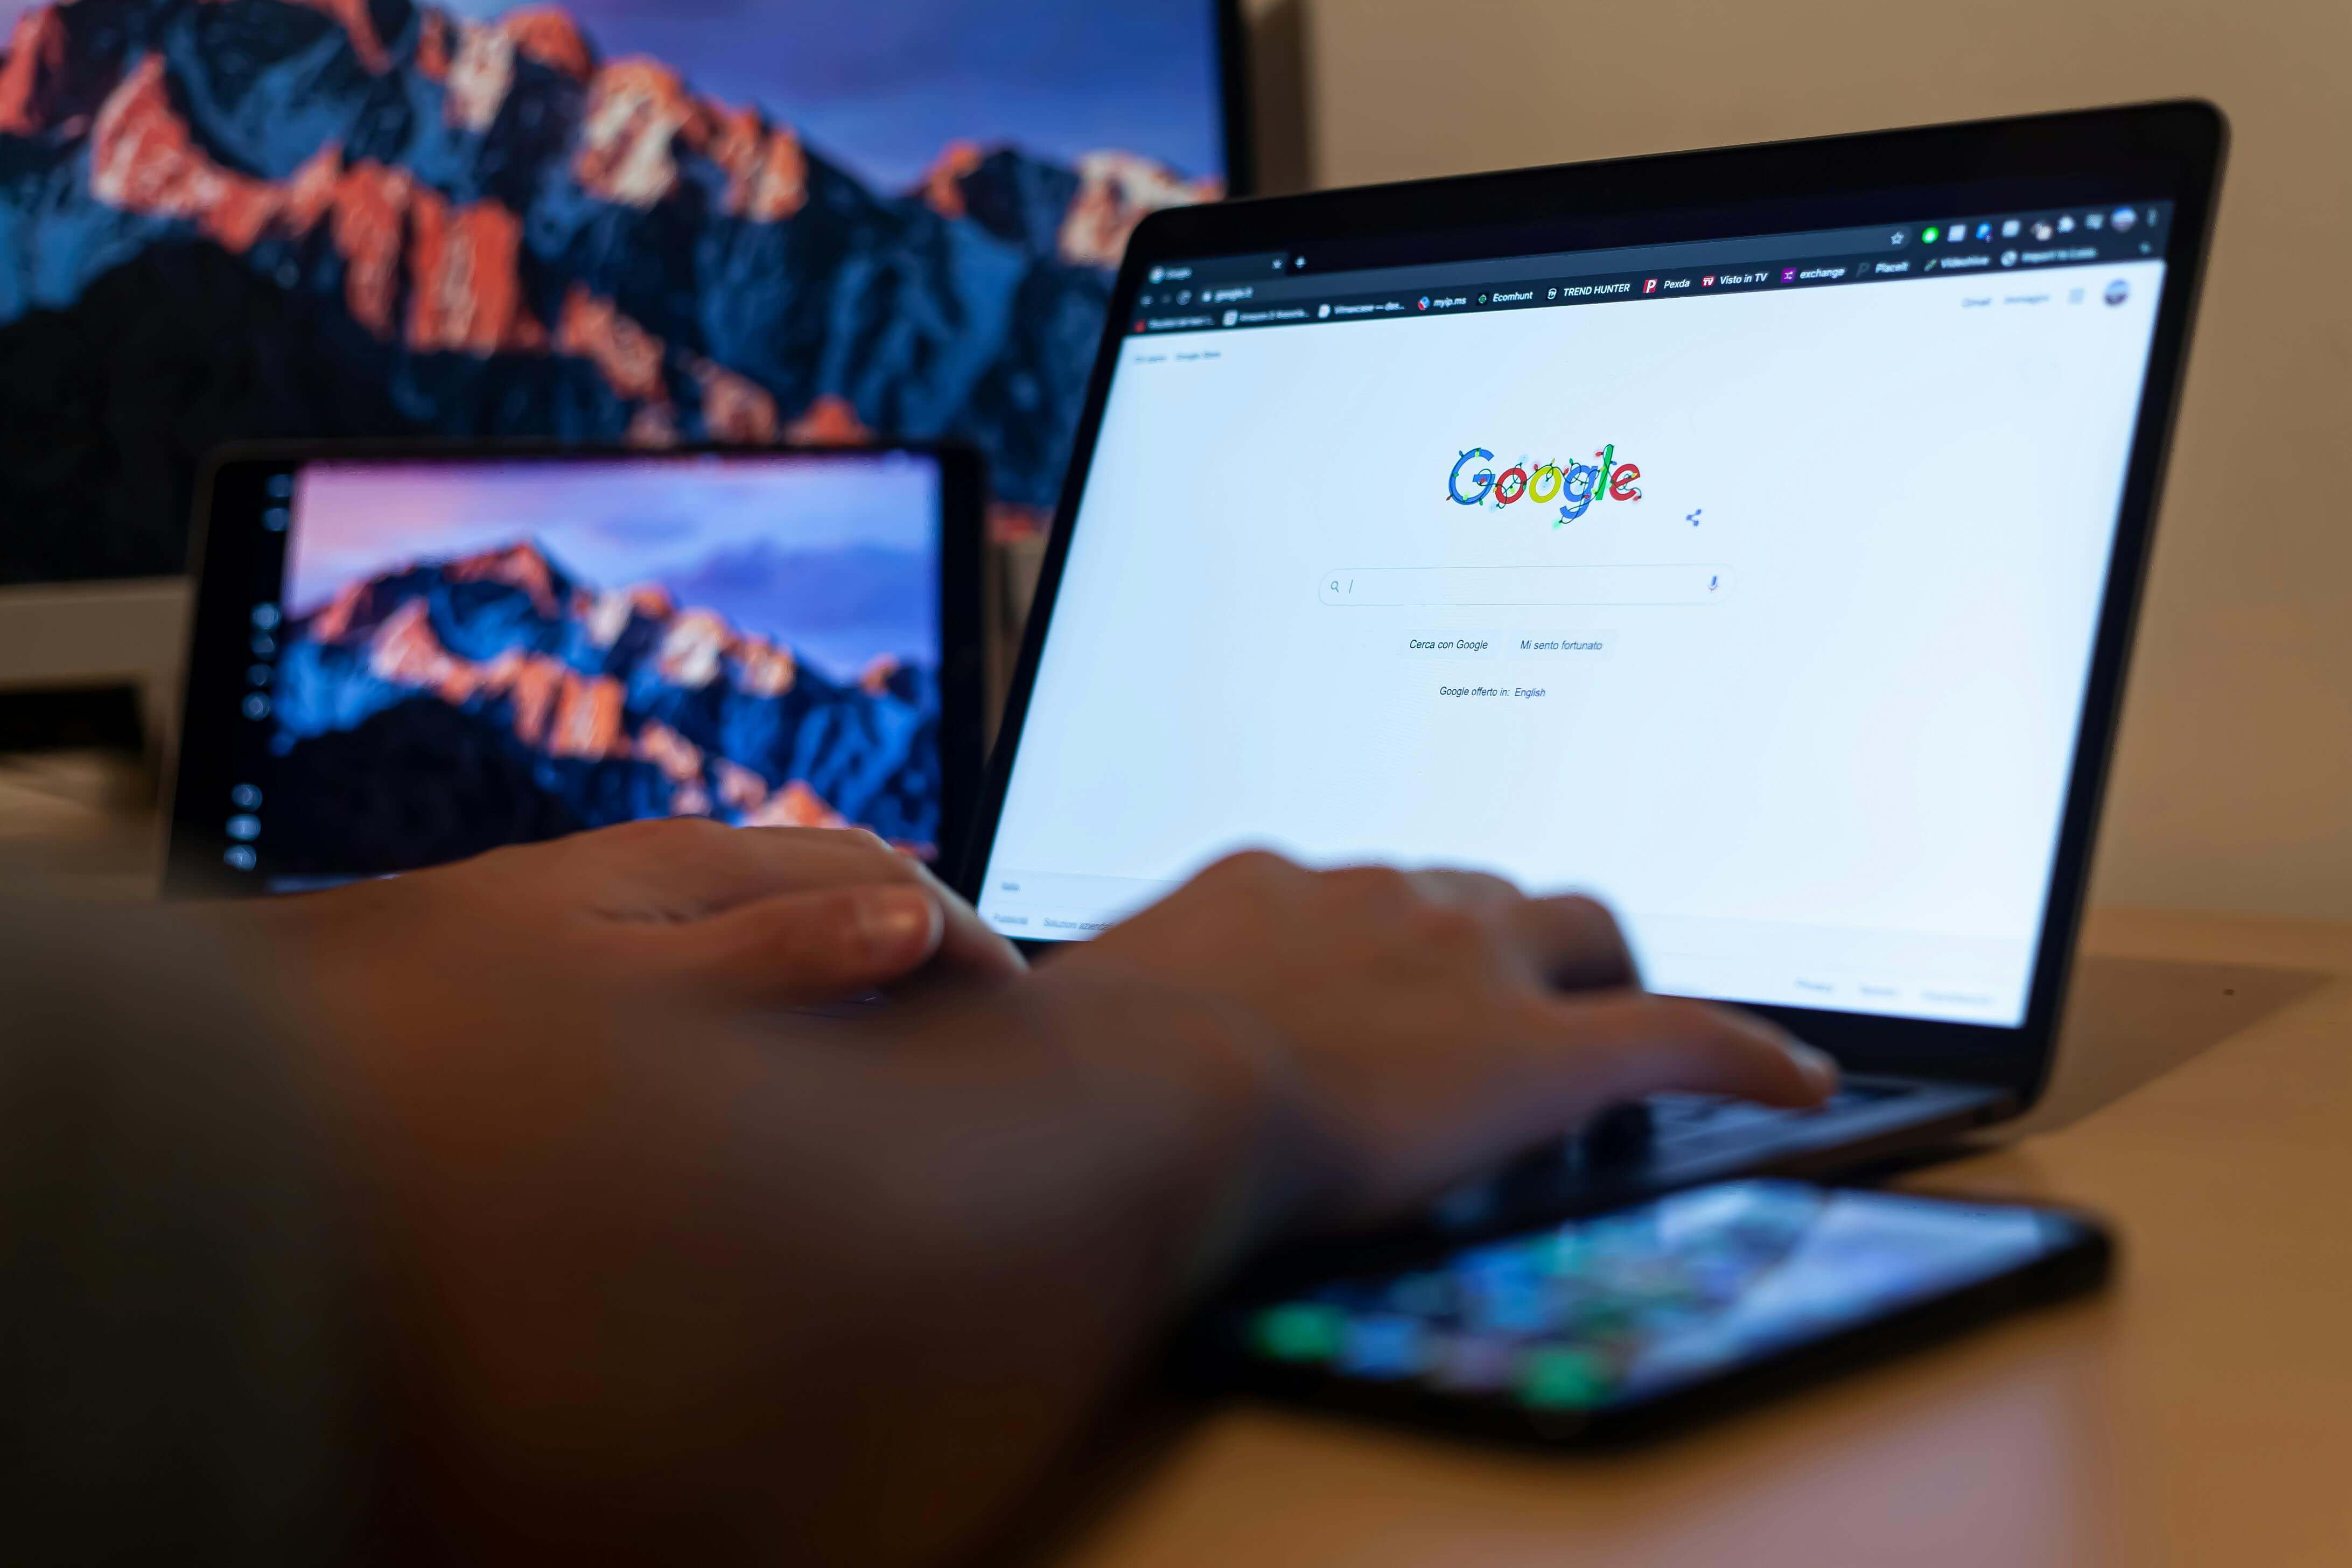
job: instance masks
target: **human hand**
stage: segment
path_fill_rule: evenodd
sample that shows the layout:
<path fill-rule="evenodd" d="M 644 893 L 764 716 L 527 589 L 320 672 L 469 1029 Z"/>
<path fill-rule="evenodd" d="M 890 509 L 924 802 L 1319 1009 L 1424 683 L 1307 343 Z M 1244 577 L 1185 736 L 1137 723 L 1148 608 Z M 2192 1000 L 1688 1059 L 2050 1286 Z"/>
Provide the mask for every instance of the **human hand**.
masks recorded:
<path fill-rule="evenodd" d="M 331 977 L 364 965 L 367 974 L 491 979 L 515 971 L 595 990 L 670 991 L 681 1005 L 788 1005 L 839 1000 L 918 978 L 989 981 L 1015 975 L 1026 968 L 1017 952 L 920 865 L 863 830 L 729 827 L 703 818 L 635 822 L 541 843 L 506 847 L 447 866 L 240 909 L 269 930 L 305 942 Z"/>
<path fill-rule="evenodd" d="M 859 837 L 653 822 L 495 854 L 441 870 L 218 913 L 278 942 L 205 944 L 129 922 L 79 946 L 88 974 L 130 973 L 132 1007 L 91 1038 L 75 973 L 47 1011 L 97 1084 L 151 1086 L 152 1062 L 174 1064 L 179 1098 L 132 1123 L 173 1181 L 138 1186 L 161 1218 L 192 1215 L 207 1245 L 148 1248 L 184 1290 L 249 1297 L 349 1350 L 369 1458 L 387 1467 L 369 1538 L 403 1558 L 765 1557 L 919 1565 L 969 1558 L 1204 1287 L 1282 1231 L 1378 1219 L 1619 1098 L 1664 1087 L 1726 1089 L 1791 1104 L 1819 1097 L 1831 1075 L 1762 1026 L 1699 1005 L 1643 997 L 1608 917 L 1584 900 L 1528 900 L 1491 878 L 1359 870 L 1318 875 L 1267 856 L 1238 858 L 1024 982 L 962 984 L 855 1023 L 753 1012 L 900 974 L 1012 975 L 1020 961 L 912 865 Z M 265 1193 L 255 1226 L 216 1225 L 188 1199 L 208 1160 Z M 811 948 L 912 890 L 929 910 L 919 942 Z M 242 1292 L 212 1247 L 239 1237 L 289 1289 Z M 317 1231 L 288 1230 L 286 1192 L 316 1206 Z M 182 942 L 182 967 L 120 963 Z M 171 1311 L 121 1314 L 180 1335 Z M 236 992 L 294 989 L 293 1007 Z"/>
<path fill-rule="evenodd" d="M 1315 873 L 1268 853 L 1245 853 L 1217 863 L 1168 899 L 1056 960 L 1052 972 L 1119 969 L 1237 1002 L 1272 1025 L 1290 1047 L 1286 1064 L 1307 1121 L 1328 1140 L 1338 1169 L 1319 1173 L 1329 1219 L 1345 1225 L 1378 1217 L 1580 1122 L 1610 1103 L 1667 1089 L 1716 1091 L 1788 1107 L 1817 1103 L 1835 1088 L 1835 1064 L 1766 1021 L 1734 1010 L 1643 994 L 1614 919 L 1589 898 L 1527 899 L 1500 879 L 1460 872 L 1404 873 L 1374 867 Z"/>

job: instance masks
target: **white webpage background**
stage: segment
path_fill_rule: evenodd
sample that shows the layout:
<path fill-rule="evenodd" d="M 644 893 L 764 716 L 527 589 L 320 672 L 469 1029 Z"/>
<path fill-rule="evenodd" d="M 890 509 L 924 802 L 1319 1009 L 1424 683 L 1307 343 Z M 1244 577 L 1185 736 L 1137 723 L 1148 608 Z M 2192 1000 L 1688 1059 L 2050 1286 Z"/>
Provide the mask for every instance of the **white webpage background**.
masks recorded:
<path fill-rule="evenodd" d="M 2021 1015 L 2162 277 L 2156 261 L 2031 273 L 1129 340 L 1121 353 L 982 892 L 982 910 L 1018 934 L 1039 935 L 1034 911 L 1107 919 L 1239 846 L 1264 845 L 1318 865 L 1370 860 L 1488 868 L 1536 890 L 1590 889 L 1619 911 L 1654 986 L 1701 994 L 2013 1024 Z M 1715 603 L 1571 608 L 1326 605 L 1316 591 L 1334 568 L 1719 563 L 1727 585 Z M 1447 473 L 1465 447 L 1492 448 L 1494 464 L 1590 461 L 1609 443 L 1641 469 L 1639 502 L 1598 500 L 1579 521 L 1554 528 L 1557 503 L 1465 507 L 1447 499 Z M 1409 634 L 1450 628 L 1502 638 L 1502 658 L 1455 664 L 1404 652 Z M 1604 639 L 1606 658 L 1517 655 L 1528 632 Z M 1099 899 L 1019 891 L 1064 878 L 1113 878 Z M 1440 696 L 1468 682 L 1545 695 L 1485 700 Z"/>

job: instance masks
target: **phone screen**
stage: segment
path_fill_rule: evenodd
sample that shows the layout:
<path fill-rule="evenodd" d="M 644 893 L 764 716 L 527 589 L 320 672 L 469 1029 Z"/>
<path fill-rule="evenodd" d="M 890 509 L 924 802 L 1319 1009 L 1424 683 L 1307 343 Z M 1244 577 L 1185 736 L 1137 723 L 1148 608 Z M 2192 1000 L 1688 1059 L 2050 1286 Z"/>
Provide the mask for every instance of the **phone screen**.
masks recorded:
<path fill-rule="evenodd" d="M 1237 1351 L 1263 1368 L 1520 1407 L 1525 1413 L 1601 1413 L 1643 1403 L 2028 1267 L 2095 1234 L 2069 1216 L 2047 1211 L 1755 1179 L 1694 1189 L 1638 1206 L 1465 1249 L 1416 1271 L 1333 1283 L 1236 1312 L 1227 1324 Z"/>

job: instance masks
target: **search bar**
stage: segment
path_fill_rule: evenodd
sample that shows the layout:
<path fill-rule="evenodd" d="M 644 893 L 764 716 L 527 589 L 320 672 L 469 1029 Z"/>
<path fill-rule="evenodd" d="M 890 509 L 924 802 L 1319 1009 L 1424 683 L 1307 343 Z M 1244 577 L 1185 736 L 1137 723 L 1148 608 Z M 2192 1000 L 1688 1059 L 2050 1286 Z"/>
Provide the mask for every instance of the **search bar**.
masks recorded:
<path fill-rule="evenodd" d="M 1698 605 L 1720 602 L 1731 590 L 1732 574 L 1720 564 L 1614 564 L 1547 567 L 1334 568 L 1322 574 L 1317 585 L 1320 602 L 1332 606 L 1536 605 Z"/>

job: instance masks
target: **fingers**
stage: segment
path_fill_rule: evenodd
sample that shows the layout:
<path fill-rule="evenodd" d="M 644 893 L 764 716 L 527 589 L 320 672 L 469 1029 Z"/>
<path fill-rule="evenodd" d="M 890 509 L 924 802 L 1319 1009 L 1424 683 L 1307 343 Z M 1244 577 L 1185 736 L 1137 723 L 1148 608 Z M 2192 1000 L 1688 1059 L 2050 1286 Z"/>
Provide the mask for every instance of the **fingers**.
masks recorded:
<path fill-rule="evenodd" d="M 943 965 L 965 976 L 1001 977 L 1019 973 L 1027 967 L 1015 949 L 917 861 L 863 829 L 783 827 L 733 828 L 704 819 L 681 818 L 626 825 L 571 841 L 582 851 L 610 855 L 625 878 L 598 873 L 591 879 L 601 887 L 628 886 L 632 907 L 606 911 L 659 921 L 700 923 L 719 914 L 795 893 L 831 889 L 901 884 L 922 890 L 943 921 L 936 952 Z"/>
<path fill-rule="evenodd" d="M 942 946 L 947 924 L 944 910 L 928 889 L 919 885 L 887 883 L 783 894 L 746 903 L 703 920 L 646 933 L 645 939 L 668 950 L 670 980 L 699 988 L 712 999 L 737 1005 L 791 1005 L 838 1000 L 859 995 L 904 978 L 930 961 Z"/>
<path fill-rule="evenodd" d="M 1412 888 L 1433 901 L 1476 910 L 1500 926 L 1520 954 L 1549 985 L 1565 990 L 1621 987 L 1638 984 L 1634 963 L 1614 917 L 1598 901 L 1580 895 L 1530 899 L 1507 879 L 1482 873 L 1449 870 L 1423 870 L 1408 875 Z"/>
<path fill-rule="evenodd" d="M 927 870 L 920 870 L 919 880 L 944 913 L 944 931 L 937 962 L 944 969 L 968 978 L 1007 978 L 1025 973 L 1029 965 L 1013 943 L 982 920 L 974 910 L 959 896 L 937 881 Z"/>
<path fill-rule="evenodd" d="M 1637 985 L 1638 976 L 1632 954 L 1614 916 L 1597 900 L 1580 895 L 1529 899 L 1504 879 L 1481 873 L 1447 870 L 1427 870 L 1410 873 L 1406 879 L 1416 892 L 1434 902 L 1473 910 L 1500 926 L 1517 953 L 1548 985 L 1563 990 L 1605 989 Z"/>
<path fill-rule="evenodd" d="M 1608 1100 L 1624 1100 L 1665 1090 L 1720 1093 L 1778 1106 L 1802 1107 L 1819 1103 L 1835 1089 L 1839 1073 L 1832 1059 L 1756 1016 L 1692 1001 L 1623 991 L 1595 998 L 1561 999 L 1548 1005 L 1560 1037 L 1561 1072 L 1582 1079 L 1589 1088 L 1603 1088 Z"/>
<path fill-rule="evenodd" d="M 938 956 L 943 965 L 969 976 L 1003 977 L 1023 973 L 1027 965 L 1011 942 L 982 921 L 975 910 L 915 858 L 891 849 L 877 837 L 862 829 L 798 828 L 745 828 L 730 830 L 734 844 L 722 846 L 728 865 L 703 868 L 709 903 L 719 909 L 785 891 L 877 882 L 905 882 L 923 889 L 944 918 Z"/>
<path fill-rule="evenodd" d="M 1607 1106 L 1666 1090 L 1722 1094 L 1790 1108 L 1816 1105 L 1836 1088 L 1837 1070 L 1831 1059 L 1753 1016 L 1686 1000 L 1652 997 L 1629 989 L 1597 997 L 1547 997 L 1537 1003 L 1510 1066 L 1490 1078 L 1475 1098 L 1478 1104 L 1466 1142 L 1449 1144 L 1442 1177 L 1446 1180 L 1574 1128 Z"/>
<path fill-rule="evenodd" d="M 1219 889 L 1240 889 L 1295 886 L 1312 875 L 1294 861 L 1266 849 L 1250 848 L 1229 853 L 1204 867 L 1189 880 L 1186 886 Z"/>
<path fill-rule="evenodd" d="M 812 827 L 731 827 L 705 819 L 679 818 L 628 825 L 608 830 L 613 853 L 623 859 L 644 895 L 670 919 L 692 919 L 784 892 L 845 885 L 920 879 L 920 866 L 866 830 Z M 576 841 L 586 847 L 605 836 L 597 834 Z"/>
<path fill-rule="evenodd" d="M 1492 874 L 1447 868 L 1430 868 L 1404 873 L 1404 880 L 1417 892 L 1433 901 L 1476 910 L 1496 910 L 1524 900 L 1524 896 L 1513 883 Z"/>
<path fill-rule="evenodd" d="M 1632 953 L 1612 914 L 1598 901 L 1581 895 L 1538 899 L 1517 899 L 1496 914 L 1517 949 L 1548 986 L 1562 991 L 1611 990 L 1639 985 L 1638 975 Z"/>
<path fill-rule="evenodd" d="M 1638 984 L 1636 966 L 1614 917 L 1599 902 L 1584 895 L 1529 899 L 1511 881 L 1487 873 L 1439 868 L 1403 872 L 1379 866 L 1357 866 L 1319 873 L 1308 872 L 1276 856 L 1255 851 L 1227 858 L 1202 873 L 1234 879 L 1317 878 L 1349 909 L 1401 915 L 1407 905 L 1418 903 L 1468 911 L 1501 931 L 1513 950 L 1547 985 L 1566 990 L 1622 987 Z"/>

